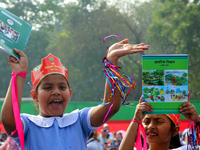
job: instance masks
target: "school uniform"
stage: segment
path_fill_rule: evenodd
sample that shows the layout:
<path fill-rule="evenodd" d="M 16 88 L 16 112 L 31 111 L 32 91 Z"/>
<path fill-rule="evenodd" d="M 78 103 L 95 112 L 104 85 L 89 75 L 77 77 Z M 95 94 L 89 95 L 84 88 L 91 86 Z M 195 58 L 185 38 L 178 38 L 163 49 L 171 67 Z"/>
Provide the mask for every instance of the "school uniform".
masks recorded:
<path fill-rule="evenodd" d="M 92 127 L 91 124 L 90 118 L 93 108 L 85 108 L 81 110 L 76 110 L 68 114 L 64 114 L 63 117 L 52 117 L 46 118 L 39 115 L 37 116 L 26 114 L 21 114 L 21 118 L 23 122 L 24 126 L 24 135 L 25 139 L 24 146 L 24 150 L 87 150 L 87 140 L 89 136 L 93 131 L 97 130 L 98 127 Z M 12 138 L 20 145 L 18 136 L 17 138 Z"/>

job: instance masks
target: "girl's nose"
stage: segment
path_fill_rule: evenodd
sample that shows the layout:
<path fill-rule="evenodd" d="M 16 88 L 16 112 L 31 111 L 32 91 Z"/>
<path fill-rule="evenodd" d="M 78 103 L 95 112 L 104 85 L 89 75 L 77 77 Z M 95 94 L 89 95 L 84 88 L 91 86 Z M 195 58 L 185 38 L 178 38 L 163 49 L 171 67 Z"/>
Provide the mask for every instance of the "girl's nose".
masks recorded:
<path fill-rule="evenodd" d="M 56 88 L 52 91 L 52 95 L 60 95 L 60 90 L 57 88 Z"/>
<path fill-rule="evenodd" d="M 155 125 L 153 121 L 151 121 L 148 126 L 148 127 L 146 128 L 151 129 L 155 128 Z"/>

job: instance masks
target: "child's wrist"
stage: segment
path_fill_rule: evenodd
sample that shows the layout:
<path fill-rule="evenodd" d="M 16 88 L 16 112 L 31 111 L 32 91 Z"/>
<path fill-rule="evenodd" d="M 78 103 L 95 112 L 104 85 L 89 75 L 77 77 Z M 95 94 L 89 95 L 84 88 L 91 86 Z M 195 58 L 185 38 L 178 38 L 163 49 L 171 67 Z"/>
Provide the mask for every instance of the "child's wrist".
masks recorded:
<path fill-rule="evenodd" d="M 139 125 L 141 121 L 139 121 L 141 120 L 136 117 L 135 117 L 130 121 L 133 122 L 137 122 Z"/>
<path fill-rule="evenodd" d="M 195 122 L 194 120 L 195 124 L 196 124 L 200 125 L 200 116 L 198 116 L 198 118 Z"/>
<path fill-rule="evenodd" d="M 117 66 L 118 66 L 118 59 L 116 60 L 112 58 L 108 57 L 105 58 L 111 63 Z"/>
<path fill-rule="evenodd" d="M 27 72 L 25 71 L 17 72 L 17 73 L 13 71 L 12 74 L 12 76 L 17 75 L 15 76 L 19 76 L 25 79 L 26 77 Z"/>

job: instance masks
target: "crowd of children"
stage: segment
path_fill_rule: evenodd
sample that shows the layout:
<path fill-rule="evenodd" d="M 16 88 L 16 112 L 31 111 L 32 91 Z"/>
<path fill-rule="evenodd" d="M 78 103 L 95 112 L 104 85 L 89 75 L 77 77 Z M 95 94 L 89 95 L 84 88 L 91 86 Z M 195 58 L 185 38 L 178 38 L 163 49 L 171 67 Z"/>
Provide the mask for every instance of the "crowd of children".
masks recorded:
<path fill-rule="evenodd" d="M 67 108 L 72 92 L 69 82 L 68 70 L 63 67 L 59 58 L 51 54 L 42 59 L 42 64 L 33 69 L 31 76 L 33 87 L 31 94 L 33 99 L 39 106 L 39 115 L 19 114 L 21 106 L 21 102 L 23 87 L 28 67 L 28 58 L 22 51 L 15 49 L 14 50 L 20 57 L 19 61 L 10 55 L 8 62 L 12 70 L 12 77 L 1 111 L 1 119 L 7 134 L 11 136 L 17 143 L 21 149 L 30 150 L 28 149 L 37 150 L 42 150 L 46 149 L 51 150 L 65 150 L 78 149 L 82 150 L 87 149 L 87 141 L 90 134 L 107 121 L 118 111 L 121 105 L 121 100 L 120 91 L 117 89 L 113 92 L 107 80 L 106 82 L 104 98 L 103 102 L 106 105 L 99 105 L 95 107 L 87 108 L 80 110 L 76 110 L 68 114 L 64 114 L 64 112 Z M 118 59 L 123 56 L 140 52 L 150 49 L 148 45 L 140 44 L 134 45 L 129 43 L 129 39 L 125 39 L 112 45 L 108 50 L 106 60 L 112 64 L 118 67 Z M 113 94 L 111 98 L 109 96 Z"/>
<path fill-rule="evenodd" d="M 133 142 L 131 141 L 135 139 L 132 139 L 130 135 L 128 136 L 127 134 L 133 134 L 135 133 L 130 130 L 131 126 L 127 131 L 126 136 L 124 139 L 123 138 L 125 134 L 126 133 L 122 131 L 124 130 L 120 130 L 112 133 L 109 131 L 109 128 L 106 129 L 107 131 L 105 132 L 105 126 L 108 127 L 108 125 L 106 122 L 103 126 L 103 128 L 99 134 L 96 132 L 95 132 L 92 134 L 91 135 L 94 142 L 98 144 L 95 144 L 91 145 L 90 140 L 91 142 L 91 137 L 88 141 L 87 148 L 87 150 L 120 150 L 118 149 L 122 150 L 131 149 L 129 150 L 137 149 L 136 146 L 137 146 L 135 142 Z M 189 137 L 189 128 L 187 128 L 182 132 L 178 132 L 178 134 L 171 139 L 168 149 L 169 148 L 177 150 L 194 150 L 188 145 Z M 153 131 L 157 134 L 154 138 L 151 134 L 152 137 L 148 137 L 147 142 L 149 141 L 149 145 L 148 143 L 147 146 L 150 149 L 151 144 L 150 143 L 157 144 L 152 142 L 155 137 L 156 138 L 156 136 L 161 136 L 157 138 L 164 137 L 165 133 L 160 133 L 159 134 L 160 130 L 156 131 Z M 170 118 L 169 120 L 171 120 L 177 124 L 175 125 L 180 125 L 177 123 L 181 123 L 180 120 L 180 118 L 176 118 L 178 119 L 177 122 L 173 116 L 175 116 L 179 117 L 179 115 L 175 115 L 173 114 L 169 115 L 169 113 L 165 119 L 168 120 L 168 118 Z M 165 124 L 164 132 L 168 133 L 171 133 L 166 130 L 167 128 L 165 127 L 171 127 L 171 121 L 170 121 L 168 125 L 166 121 Z M 108 137 L 111 135 L 113 138 L 102 138 L 102 134 L 106 134 L 106 136 L 104 137 Z M 127 142 L 127 138 L 129 138 L 132 145 L 130 149 L 130 146 Z M 129 147 L 120 146 L 120 143 L 123 141 L 123 144 L 128 144 L 128 145 L 125 146 L 129 146 Z M 161 119 L 164 116 L 162 115 L 156 116 Z M 141 138 L 142 142 L 144 142 L 144 138 L 142 136 Z M 161 149 L 157 147 L 156 147 L 156 149 Z M 155 140 L 159 142 L 158 139 Z M 165 141 L 166 139 L 162 140 Z M 137 137 L 136 134 L 135 137 Z M 163 146 L 162 149 L 164 149 Z M 195 108 L 194 111 L 195 113 Z M 165 144 L 160 144 L 163 145 Z"/>
<path fill-rule="evenodd" d="M 28 58 L 21 50 L 13 50 L 20 55 L 20 61 L 16 60 L 14 57 L 10 56 L 8 62 L 12 70 L 12 77 L 4 102 L 1 113 L 2 122 L 7 133 L 10 136 L 16 141 L 21 150 L 42 150 L 46 149 L 51 150 L 86 150 L 95 145 L 101 150 L 128 150 L 133 150 L 135 146 L 135 142 L 136 140 L 137 149 L 162 150 L 169 150 L 171 141 L 171 139 L 179 134 L 180 116 L 172 114 L 143 115 L 144 111 L 149 112 L 154 111 L 150 103 L 142 102 L 142 97 L 136 108 L 134 116 L 125 134 L 121 132 L 117 132 L 113 135 L 109 130 L 108 125 L 103 123 L 109 120 L 120 108 L 122 102 L 121 101 L 120 89 L 112 90 L 107 80 L 105 86 L 104 98 L 103 102 L 106 105 L 100 105 L 93 107 L 80 110 L 76 110 L 68 114 L 63 114 L 67 108 L 72 92 L 69 81 L 68 71 L 61 63 L 60 59 L 51 54 L 42 59 L 42 63 L 31 71 L 31 76 L 33 88 L 31 92 L 32 98 L 39 106 L 39 115 L 19 114 L 21 106 L 21 102 L 23 87 L 28 66 Z M 129 43 L 129 39 L 125 39 L 112 45 L 108 50 L 106 60 L 113 65 L 118 66 L 118 59 L 123 56 L 140 52 L 150 49 L 148 45 L 140 44 L 134 45 Z M 189 102 L 185 102 L 180 108 L 180 112 L 187 118 L 193 121 L 198 125 L 200 121 L 198 114 L 194 105 Z M 139 126 L 144 127 L 143 141 L 144 147 L 141 147 L 139 139 L 140 132 L 138 128 Z M 94 131 L 97 129 L 104 124 L 104 128 L 98 138 Z M 180 144 L 172 148 L 184 149 Z"/>

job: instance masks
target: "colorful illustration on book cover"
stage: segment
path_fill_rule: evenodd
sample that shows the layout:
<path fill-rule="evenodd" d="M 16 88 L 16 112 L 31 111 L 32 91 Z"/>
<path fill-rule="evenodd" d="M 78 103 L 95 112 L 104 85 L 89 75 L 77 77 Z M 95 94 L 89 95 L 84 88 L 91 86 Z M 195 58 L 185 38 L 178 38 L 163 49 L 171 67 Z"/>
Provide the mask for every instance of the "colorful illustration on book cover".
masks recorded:
<path fill-rule="evenodd" d="M 165 86 L 174 85 L 179 86 L 186 85 L 187 87 L 188 83 L 188 71 L 186 70 L 165 70 Z"/>
<path fill-rule="evenodd" d="M 143 86 L 142 93 L 143 91 L 143 100 L 147 102 L 165 102 L 165 93 L 164 86 Z"/>
<path fill-rule="evenodd" d="M 188 101 L 188 75 L 188 71 L 186 70 L 143 70 L 143 77 L 142 82 L 143 86 L 142 90 L 143 96 L 143 100 L 147 102 L 184 102 Z"/>
<path fill-rule="evenodd" d="M 186 86 L 166 86 L 165 88 L 165 92 L 166 102 L 187 102 L 188 100 L 188 87 Z"/>
<path fill-rule="evenodd" d="M 164 70 L 143 70 L 142 73 L 142 85 L 145 86 L 150 85 L 155 86 L 160 85 L 158 86 L 163 86 L 164 84 Z"/>
<path fill-rule="evenodd" d="M 16 42 L 17 42 L 20 34 L 18 33 L 20 32 L 18 32 L 13 29 L 8 25 L 2 21 L 0 19 L 0 33 L 3 34 L 10 39 Z"/>

